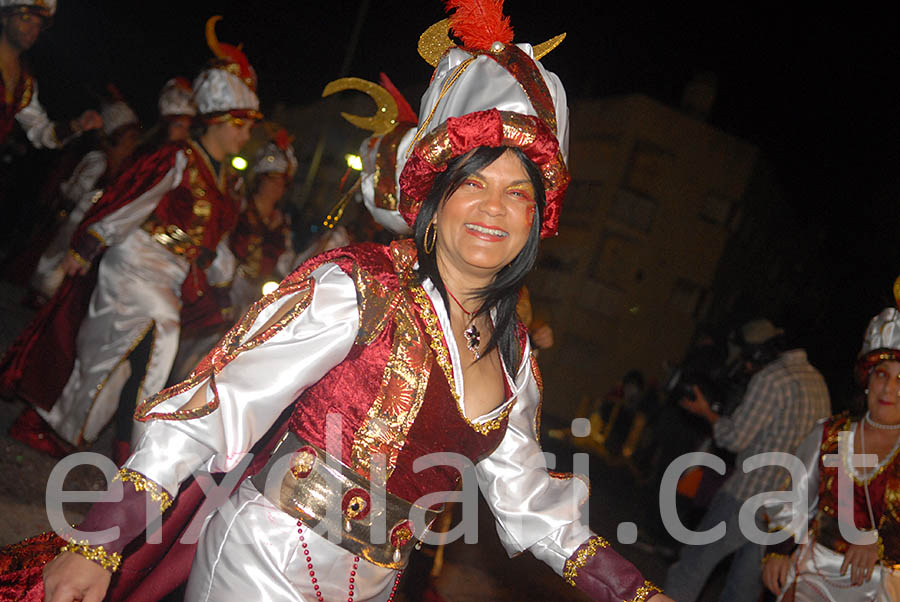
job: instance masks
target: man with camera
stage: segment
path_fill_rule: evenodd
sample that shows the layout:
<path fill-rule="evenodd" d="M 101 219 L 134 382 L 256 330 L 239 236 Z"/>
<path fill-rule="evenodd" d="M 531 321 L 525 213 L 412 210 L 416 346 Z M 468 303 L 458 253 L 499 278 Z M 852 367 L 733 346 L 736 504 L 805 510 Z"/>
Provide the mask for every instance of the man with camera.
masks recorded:
<path fill-rule="evenodd" d="M 712 426 L 715 444 L 737 454 L 736 469 L 713 498 L 696 531 L 707 531 L 723 521 L 726 527 L 725 536 L 706 545 L 684 545 L 678 560 L 669 570 L 665 589 L 677 602 L 692 602 L 697 599 L 715 566 L 728 555 L 734 554 L 725 587 L 718 600 L 732 602 L 755 602 L 762 592 L 761 573 L 762 547 L 745 539 L 739 525 L 739 512 L 742 504 L 750 497 L 762 492 L 779 490 L 787 472 L 776 466 L 767 466 L 748 472 L 742 470 L 744 460 L 759 453 L 772 452 L 792 453 L 802 438 L 820 418 L 830 416 L 830 399 L 823 376 L 808 362 L 804 349 L 786 349 L 784 333 L 767 320 L 759 319 L 746 323 L 736 335 L 742 359 L 749 370 L 759 369 L 750 380 L 742 401 L 729 417 L 715 412 L 701 389 L 694 386 L 694 399 L 684 398 L 680 406 L 708 421 Z"/>

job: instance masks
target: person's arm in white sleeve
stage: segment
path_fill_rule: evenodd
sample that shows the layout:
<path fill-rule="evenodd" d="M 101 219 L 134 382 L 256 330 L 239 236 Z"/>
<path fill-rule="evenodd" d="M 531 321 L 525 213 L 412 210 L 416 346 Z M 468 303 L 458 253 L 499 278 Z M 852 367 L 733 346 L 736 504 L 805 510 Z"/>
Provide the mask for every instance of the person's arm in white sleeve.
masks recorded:
<path fill-rule="evenodd" d="M 532 360 L 523 362 L 516 379 L 517 399 L 510 413 L 506 432 L 499 446 L 476 466 L 476 473 L 481 490 L 496 519 L 499 537 L 510 556 L 527 549 L 546 563 L 569 582 L 597 600 L 607 602 L 626 600 L 647 600 L 662 590 L 643 578 L 640 571 L 611 548 L 608 541 L 593 533 L 581 520 L 581 507 L 589 495 L 587 483 L 570 475 L 550 474 L 537 439 L 537 416 L 541 394 L 534 375 Z"/>

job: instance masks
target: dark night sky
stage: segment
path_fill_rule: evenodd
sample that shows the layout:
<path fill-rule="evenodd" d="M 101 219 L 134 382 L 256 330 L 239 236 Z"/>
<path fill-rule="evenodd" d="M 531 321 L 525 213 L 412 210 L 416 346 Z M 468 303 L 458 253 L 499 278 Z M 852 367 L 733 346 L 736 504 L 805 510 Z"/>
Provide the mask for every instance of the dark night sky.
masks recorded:
<path fill-rule="evenodd" d="M 546 2 L 507 0 L 505 12 L 511 16 L 517 40 L 538 43 L 566 30 L 570 37 L 542 62 L 561 77 L 572 99 L 639 92 L 677 106 L 684 86 L 696 72 L 709 69 L 718 75 L 718 96 L 709 122 L 758 145 L 773 166 L 793 210 L 821 224 L 827 248 L 820 261 L 827 262 L 839 285 L 829 311 L 844 339 L 857 341 L 866 319 L 889 301 L 890 283 L 899 272 L 900 188 L 897 177 L 900 154 L 900 122 L 893 82 L 900 60 L 898 27 L 881 14 L 835 15 L 781 12 L 758 7 L 756 11 L 718 10 L 695 15 L 639 10 L 626 14 L 607 14 L 594 9 L 599 3 L 581 0 Z M 107 81 L 115 82 L 148 123 L 155 119 L 156 95 L 162 83 L 172 75 L 192 75 L 210 56 L 203 35 L 204 20 L 213 13 L 225 16 L 218 28 L 221 41 L 241 43 L 260 76 L 262 106 L 313 102 L 327 82 L 339 76 L 359 2 L 232 2 L 197 0 L 180 3 L 62 0 L 56 22 L 31 53 L 45 103 L 53 112 L 70 114 L 93 101 L 89 92 L 102 90 Z M 415 53 L 419 33 L 444 16 L 439 0 L 380 2 L 372 0 L 347 74 L 374 80 L 382 69 L 402 88 L 426 82 L 431 70 Z"/>

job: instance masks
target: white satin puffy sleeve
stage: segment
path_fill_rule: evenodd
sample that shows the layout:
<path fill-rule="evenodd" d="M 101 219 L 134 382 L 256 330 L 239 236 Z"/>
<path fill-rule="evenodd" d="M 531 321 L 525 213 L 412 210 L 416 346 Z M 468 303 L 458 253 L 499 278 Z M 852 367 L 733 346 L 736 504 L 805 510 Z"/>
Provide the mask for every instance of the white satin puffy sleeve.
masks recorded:
<path fill-rule="evenodd" d="M 88 230 L 96 235 L 107 247 L 122 242 L 131 232 L 137 228 L 149 217 L 165 194 L 178 186 L 181 181 L 184 170 L 187 164 L 187 157 L 183 150 L 179 150 L 176 155 L 175 163 L 158 183 L 129 202 L 90 226 Z"/>
<path fill-rule="evenodd" d="M 801 515 L 809 519 L 815 517 L 818 504 L 818 493 L 820 477 L 819 470 L 819 462 L 824 426 L 824 420 L 820 420 L 800 444 L 794 454 L 803 463 L 805 470 L 804 477 L 797 483 L 793 483 L 792 487 L 800 500 L 805 500 L 804 504 L 795 504 L 776 501 L 765 506 L 770 531 L 778 531 L 788 528 L 792 520 Z"/>
<path fill-rule="evenodd" d="M 205 269 L 208 282 L 214 286 L 227 286 L 233 281 L 237 265 L 237 260 L 230 247 L 229 236 L 225 235 L 219 242 L 216 249 L 216 256 L 210 266 Z"/>
<path fill-rule="evenodd" d="M 253 305 L 234 333 L 246 326 L 229 355 L 234 357 L 220 368 L 214 368 L 210 377 L 187 382 L 146 401 L 152 408 L 146 417 L 147 427 L 133 454 L 123 467 L 140 473 L 175 495 L 181 482 L 202 466 L 212 472 L 226 472 L 235 468 L 251 448 L 304 389 L 317 381 L 346 357 L 356 338 L 359 324 L 356 288 L 351 278 L 334 264 L 324 264 L 311 273 L 309 281 L 291 286 L 284 283 L 274 301 L 269 295 Z M 184 406 L 204 386 L 207 404 L 187 417 L 172 414 Z M 282 327 L 261 328 L 287 307 L 293 308 L 275 323 Z M 311 280 L 311 299 L 305 299 Z"/>
<path fill-rule="evenodd" d="M 27 137 L 35 148 L 58 148 L 62 145 L 56 136 L 54 123 L 50 119 L 38 99 L 38 86 L 36 80 L 32 80 L 33 89 L 29 104 L 15 114 L 15 118 L 25 132 Z"/>
<path fill-rule="evenodd" d="M 60 190 L 70 201 L 79 202 L 88 192 L 93 192 L 99 179 L 107 169 L 107 160 L 104 152 L 96 150 L 87 153 L 79 162 L 68 179 L 60 184 Z"/>
<path fill-rule="evenodd" d="M 581 507 L 588 497 L 589 489 L 585 482 L 570 475 L 562 478 L 551 475 L 537 440 L 537 415 L 539 411 L 540 392 L 529 361 L 523 361 L 516 379 L 516 401 L 509 415 L 507 430 L 500 444 L 491 454 L 476 465 L 476 473 L 480 488 L 495 517 L 499 536 L 510 556 L 527 549 L 554 569 L 558 574 L 562 574 L 565 561 L 593 534 L 581 521 Z"/>

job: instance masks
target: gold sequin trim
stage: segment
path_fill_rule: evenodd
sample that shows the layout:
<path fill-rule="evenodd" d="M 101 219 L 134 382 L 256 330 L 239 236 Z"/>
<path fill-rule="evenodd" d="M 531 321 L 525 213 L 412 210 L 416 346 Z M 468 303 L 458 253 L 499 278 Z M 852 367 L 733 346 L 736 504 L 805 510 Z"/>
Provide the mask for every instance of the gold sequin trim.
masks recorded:
<path fill-rule="evenodd" d="M 653 594 L 662 593 L 662 589 L 658 587 L 648 580 L 644 580 L 644 585 L 638 588 L 634 597 L 631 602 L 645 602 Z"/>
<path fill-rule="evenodd" d="M 77 541 L 73 539 L 59 550 L 62 552 L 72 552 L 81 555 L 90 560 L 100 565 L 111 572 L 118 570 L 122 560 L 122 556 L 117 553 L 108 553 L 103 546 L 92 546 L 86 541 Z"/>
<path fill-rule="evenodd" d="M 564 566 L 563 577 L 572 587 L 577 587 L 575 580 L 577 577 L 578 570 L 586 565 L 589 559 L 593 557 L 599 549 L 607 548 L 610 544 L 606 539 L 595 535 L 588 540 L 587 546 L 579 550 L 575 556 L 574 560 L 571 558 L 567 559 Z"/>
<path fill-rule="evenodd" d="M 186 380 L 155 395 L 140 405 L 135 414 L 135 419 L 142 422 L 155 419 L 168 420 L 188 420 L 206 416 L 218 407 L 218 395 L 215 383 L 215 374 L 240 354 L 267 341 L 305 311 L 311 303 L 315 281 L 311 278 L 290 283 L 284 283 L 275 291 L 264 296 L 254 303 L 239 323 L 232 328 L 203 361 L 200 365 Z M 151 414 L 151 410 L 162 402 L 193 388 L 209 377 L 214 397 L 209 403 L 193 409 Z M 242 344 L 239 343 L 249 332 L 261 311 L 280 297 L 302 293 L 302 298 L 280 319 L 263 332 Z"/>
<path fill-rule="evenodd" d="M 88 267 L 91 265 L 91 262 L 86 259 L 74 250 L 69 248 L 69 255 L 78 262 L 81 266 Z"/>
<path fill-rule="evenodd" d="M 445 375 L 458 412 L 464 421 L 474 430 L 483 436 L 502 427 L 503 421 L 507 416 L 515 403 L 515 400 L 507 404 L 497 417 L 487 421 L 478 423 L 473 422 L 466 417 L 460 406 L 460 402 L 453 375 L 453 369 L 448 350 L 444 344 L 443 334 L 437 316 L 432 309 L 430 299 L 421 287 L 417 286 L 412 289 L 414 297 L 420 308 L 435 358 Z"/>
<path fill-rule="evenodd" d="M 171 496 L 156 483 L 148 479 L 143 474 L 122 467 L 116 475 L 113 480 L 131 483 L 134 487 L 136 491 L 144 491 L 148 493 L 153 501 L 159 502 L 161 512 L 165 512 L 173 503 Z"/>

